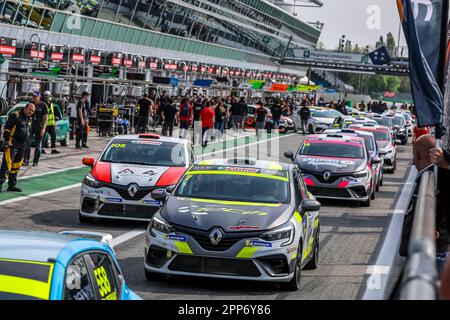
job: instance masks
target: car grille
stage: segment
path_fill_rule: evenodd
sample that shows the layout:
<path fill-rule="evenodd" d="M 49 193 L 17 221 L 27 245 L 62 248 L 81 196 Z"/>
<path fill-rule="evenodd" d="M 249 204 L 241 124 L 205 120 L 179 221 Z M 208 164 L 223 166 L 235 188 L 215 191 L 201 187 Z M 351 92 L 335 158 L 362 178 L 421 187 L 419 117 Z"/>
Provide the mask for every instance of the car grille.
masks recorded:
<path fill-rule="evenodd" d="M 159 207 L 148 206 L 144 206 L 121 204 L 105 204 L 98 210 L 98 215 L 103 216 L 108 216 L 129 218 L 146 219 L 150 219 L 155 214 Z"/>
<path fill-rule="evenodd" d="M 308 186 L 307 188 L 314 196 L 321 197 L 330 197 L 347 198 L 351 198 L 351 196 L 347 189 L 330 188 L 324 187 Z"/>
<path fill-rule="evenodd" d="M 171 263 L 168 268 L 173 271 L 208 274 L 236 276 L 259 277 L 261 274 L 253 261 L 244 259 L 233 259 L 208 257 L 181 255 L 177 255 Z"/>
<path fill-rule="evenodd" d="M 123 199 L 131 201 L 139 201 L 141 200 L 155 189 L 157 188 L 155 187 L 139 187 L 137 192 L 134 197 L 130 196 L 128 192 L 129 184 L 128 186 L 124 186 L 115 184 L 103 183 L 103 186 L 114 190 L 120 195 Z"/>
<path fill-rule="evenodd" d="M 346 173 L 341 174 L 331 173 L 330 179 L 326 180 L 323 177 L 323 173 L 319 173 L 310 171 L 302 170 L 302 173 L 314 176 L 320 183 L 328 183 L 330 184 L 335 182 L 339 179 L 343 177 L 347 177 L 351 175 L 352 174 Z"/>
<path fill-rule="evenodd" d="M 262 233 L 261 231 L 251 232 L 242 232 L 230 233 L 222 232 L 223 236 L 222 240 L 216 245 L 213 245 L 210 240 L 209 235 L 213 228 L 207 231 L 183 227 L 172 224 L 176 231 L 190 236 L 205 250 L 212 251 L 225 251 L 232 247 L 236 243 L 243 239 L 254 238 L 258 238 Z"/>

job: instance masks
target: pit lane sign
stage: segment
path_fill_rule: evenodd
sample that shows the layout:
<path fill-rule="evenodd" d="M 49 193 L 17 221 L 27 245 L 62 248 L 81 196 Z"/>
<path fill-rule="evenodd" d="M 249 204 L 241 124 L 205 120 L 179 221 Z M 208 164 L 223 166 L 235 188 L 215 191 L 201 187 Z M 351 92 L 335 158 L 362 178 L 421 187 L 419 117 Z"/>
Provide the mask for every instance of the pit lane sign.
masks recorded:
<path fill-rule="evenodd" d="M 99 65 L 101 62 L 101 56 L 102 54 L 100 50 L 90 50 L 90 63 L 93 65 Z"/>
<path fill-rule="evenodd" d="M 63 60 L 64 54 L 64 47 L 62 46 L 51 45 L 50 48 L 50 61 L 55 62 L 59 62 Z"/>
<path fill-rule="evenodd" d="M 33 59 L 45 59 L 46 47 L 46 45 L 41 43 L 42 44 L 35 43 L 37 42 L 32 42 L 31 47 L 30 53 L 30 57 Z"/>
<path fill-rule="evenodd" d="M 329 60 L 336 61 L 336 60 L 345 62 L 364 63 L 368 63 L 368 56 L 363 54 L 344 53 L 340 52 L 322 51 L 311 50 L 305 49 L 295 49 L 294 53 L 296 57 L 301 58 L 315 60 Z"/>
<path fill-rule="evenodd" d="M 78 48 L 72 48 L 72 61 L 75 63 L 84 63 L 85 61 L 85 49 L 80 47 Z"/>
<path fill-rule="evenodd" d="M 17 40 L 15 39 L 3 37 L 0 37 L 0 54 L 4 55 L 5 56 L 14 56 L 16 53 L 16 46 Z"/>

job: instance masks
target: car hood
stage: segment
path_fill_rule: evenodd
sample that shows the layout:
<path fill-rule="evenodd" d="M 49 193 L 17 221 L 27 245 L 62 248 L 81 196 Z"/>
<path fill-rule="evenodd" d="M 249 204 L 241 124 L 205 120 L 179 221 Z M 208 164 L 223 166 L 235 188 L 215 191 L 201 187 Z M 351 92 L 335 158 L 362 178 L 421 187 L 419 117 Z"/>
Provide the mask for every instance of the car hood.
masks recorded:
<path fill-rule="evenodd" d="M 321 123 L 330 125 L 334 122 L 335 118 L 319 117 L 311 117 L 315 120 Z"/>
<path fill-rule="evenodd" d="M 126 186 L 132 183 L 137 183 L 141 187 L 151 187 L 157 185 L 166 185 L 157 182 L 161 180 L 171 180 L 175 181 L 173 184 L 177 182 L 184 172 L 186 168 L 174 167 L 172 168 L 168 167 L 124 164 L 111 164 L 111 183 L 119 185 Z"/>
<path fill-rule="evenodd" d="M 349 173 L 356 172 L 362 170 L 366 167 L 366 160 L 364 159 L 343 158 L 314 156 L 298 155 L 296 161 L 301 170 L 305 170 L 305 171 L 322 173 L 325 171 L 329 171 L 332 173 Z"/>
<path fill-rule="evenodd" d="M 206 231 L 214 227 L 220 227 L 226 232 L 265 230 L 275 228 L 289 221 L 295 208 L 288 204 L 274 204 L 274 206 L 255 203 L 253 206 L 251 203 L 243 203 L 246 205 L 240 205 L 236 202 L 187 198 L 171 196 L 162 208 L 160 212 L 161 216 L 168 222 L 172 224 Z M 228 227 L 234 227 L 231 231 Z"/>

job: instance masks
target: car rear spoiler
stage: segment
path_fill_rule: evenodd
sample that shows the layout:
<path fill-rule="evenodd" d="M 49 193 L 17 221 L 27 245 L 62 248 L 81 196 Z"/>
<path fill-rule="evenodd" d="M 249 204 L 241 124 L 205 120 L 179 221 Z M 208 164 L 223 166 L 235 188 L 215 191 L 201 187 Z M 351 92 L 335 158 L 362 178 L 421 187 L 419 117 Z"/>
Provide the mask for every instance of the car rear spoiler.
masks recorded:
<path fill-rule="evenodd" d="M 73 230 L 75 231 L 62 231 L 57 234 L 79 237 L 87 238 L 99 241 L 108 245 L 112 248 L 113 246 L 113 237 L 111 234 L 96 232 L 77 230 Z"/>

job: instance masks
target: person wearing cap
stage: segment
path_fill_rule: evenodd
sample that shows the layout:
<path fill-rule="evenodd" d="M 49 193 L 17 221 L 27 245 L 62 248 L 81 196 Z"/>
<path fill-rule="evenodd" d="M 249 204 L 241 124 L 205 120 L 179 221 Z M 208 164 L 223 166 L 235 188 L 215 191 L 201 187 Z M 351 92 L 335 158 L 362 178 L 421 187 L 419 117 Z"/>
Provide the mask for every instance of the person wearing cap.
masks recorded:
<path fill-rule="evenodd" d="M 32 94 L 32 101 L 35 106 L 35 110 L 32 125 L 32 130 L 28 145 L 25 151 L 25 157 L 24 164 L 25 166 L 29 165 L 29 161 L 31 153 L 31 141 L 34 137 L 35 148 L 33 160 L 33 166 L 38 166 L 38 165 L 42 151 L 42 141 L 44 136 L 46 132 L 46 128 L 48 119 L 48 107 L 46 103 L 41 100 L 41 96 L 40 92 L 36 91 Z"/>
<path fill-rule="evenodd" d="M 87 128 L 88 116 L 89 104 L 88 100 L 89 94 L 88 92 L 84 91 L 80 100 L 77 105 L 77 110 L 76 133 L 76 149 L 89 148 L 87 145 Z M 81 141 L 81 146 L 79 145 Z"/>
<path fill-rule="evenodd" d="M 49 91 L 45 91 L 43 95 L 43 98 L 48 107 L 48 118 L 47 122 L 46 133 L 50 136 L 51 140 L 51 149 L 52 149 L 51 153 L 53 154 L 57 154 L 61 153 L 56 149 L 56 139 L 55 120 L 55 116 L 54 105 L 52 101 L 52 97 L 50 92 Z M 43 149 L 41 153 L 45 154 L 45 149 Z"/>
<path fill-rule="evenodd" d="M 256 108 L 255 112 L 256 120 L 255 124 L 256 134 L 258 136 L 260 135 L 260 131 L 264 129 L 265 127 L 266 122 L 268 114 L 267 110 L 264 106 L 262 101 L 258 101 L 256 104 Z"/>

